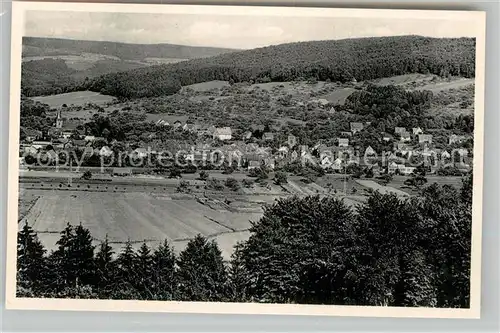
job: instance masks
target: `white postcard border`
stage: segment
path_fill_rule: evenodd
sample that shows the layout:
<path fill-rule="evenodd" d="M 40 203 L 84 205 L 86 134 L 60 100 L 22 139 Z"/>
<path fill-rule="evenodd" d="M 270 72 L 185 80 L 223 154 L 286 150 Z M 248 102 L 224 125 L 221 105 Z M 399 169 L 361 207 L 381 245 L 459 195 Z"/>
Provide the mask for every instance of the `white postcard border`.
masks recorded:
<path fill-rule="evenodd" d="M 381 317 L 456 318 L 480 318 L 482 218 L 484 131 L 485 33 L 485 12 L 469 11 L 366 9 L 311 8 L 285 7 L 189 5 L 163 5 L 96 3 L 40 2 L 14 1 L 12 5 L 11 73 L 9 128 L 8 195 L 7 220 L 6 299 L 6 309 L 43 310 L 107 311 L 157 312 L 186 313 L 297 315 Z M 472 24 L 471 30 L 475 32 L 476 42 L 475 111 L 473 197 L 472 218 L 471 288 L 470 309 L 416 308 L 363 306 L 308 305 L 282 304 L 232 303 L 110 300 L 59 299 L 21 298 L 16 297 L 16 268 L 19 167 L 18 163 L 19 147 L 21 64 L 22 39 L 24 28 L 24 13 L 29 10 L 62 11 L 82 11 L 211 15 L 254 15 L 312 17 L 366 17 L 439 19 L 463 21 L 459 24 Z"/>

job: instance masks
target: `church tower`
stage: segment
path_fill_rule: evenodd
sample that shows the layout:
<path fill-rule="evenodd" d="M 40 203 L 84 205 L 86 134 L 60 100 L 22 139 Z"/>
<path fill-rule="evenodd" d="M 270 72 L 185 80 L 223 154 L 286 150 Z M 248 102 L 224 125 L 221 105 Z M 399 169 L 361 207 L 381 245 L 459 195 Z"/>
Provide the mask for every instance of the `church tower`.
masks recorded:
<path fill-rule="evenodd" d="M 62 128 L 63 124 L 63 120 L 61 114 L 61 110 L 58 110 L 57 114 L 56 123 L 56 128 Z"/>

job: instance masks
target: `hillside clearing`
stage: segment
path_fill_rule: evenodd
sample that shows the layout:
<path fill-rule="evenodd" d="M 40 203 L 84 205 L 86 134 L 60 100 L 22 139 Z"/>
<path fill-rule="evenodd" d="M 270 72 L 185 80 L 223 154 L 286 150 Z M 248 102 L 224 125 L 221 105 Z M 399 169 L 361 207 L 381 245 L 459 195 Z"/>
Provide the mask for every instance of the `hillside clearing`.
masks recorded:
<path fill-rule="evenodd" d="M 343 105 L 348 97 L 354 92 L 357 91 L 353 88 L 341 88 L 343 89 L 338 89 L 326 94 L 319 97 L 322 98 L 326 99 L 330 102 L 335 104 L 339 104 Z"/>
<path fill-rule="evenodd" d="M 462 78 L 448 82 L 440 82 L 429 84 L 415 88 L 415 90 L 428 90 L 433 92 L 437 92 L 445 90 L 457 89 L 471 85 L 475 83 L 475 79 L 469 79 Z"/>
<path fill-rule="evenodd" d="M 372 81 L 374 84 L 383 86 L 390 85 L 403 85 L 415 83 L 428 82 L 435 78 L 435 75 L 421 74 L 416 73 L 414 74 L 408 74 L 395 76 L 374 80 Z"/>
<path fill-rule="evenodd" d="M 88 103 L 91 103 L 99 105 L 105 105 L 112 102 L 115 98 L 113 96 L 105 95 L 96 92 L 88 91 L 78 91 L 80 92 L 75 92 L 59 94 L 55 95 L 45 96 L 32 97 L 32 100 L 47 104 L 52 108 L 60 108 L 64 104 L 69 105 L 79 106 L 83 106 Z"/>
<path fill-rule="evenodd" d="M 215 81 L 210 81 L 184 86 L 181 91 L 182 92 L 186 91 L 187 89 L 191 89 L 195 91 L 196 92 L 204 92 L 209 91 L 213 89 L 220 89 L 224 87 L 228 87 L 230 86 L 228 82 L 226 81 L 219 81 L 213 80 Z"/>

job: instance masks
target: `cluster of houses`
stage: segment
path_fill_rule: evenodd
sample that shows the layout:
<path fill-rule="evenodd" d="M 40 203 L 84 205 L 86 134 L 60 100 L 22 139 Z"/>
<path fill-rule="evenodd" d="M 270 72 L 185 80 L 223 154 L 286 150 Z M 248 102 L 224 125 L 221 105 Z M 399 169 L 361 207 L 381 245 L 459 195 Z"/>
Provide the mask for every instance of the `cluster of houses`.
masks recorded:
<path fill-rule="evenodd" d="M 175 129 L 181 129 L 188 132 L 195 133 L 201 137 L 211 137 L 222 141 L 231 140 L 232 138 L 232 131 L 230 127 L 216 127 L 213 125 L 200 125 L 192 123 L 187 123 L 183 124 L 181 121 L 177 120 L 171 124 L 167 121 L 163 119 L 159 119 L 154 123 L 158 126 L 171 126 Z"/>
<path fill-rule="evenodd" d="M 197 166 L 209 162 L 215 165 L 224 161 L 239 168 L 254 169 L 263 166 L 272 169 L 297 161 L 305 161 L 335 172 L 345 171 L 347 165 L 353 163 L 371 167 L 376 172 L 411 174 L 415 167 L 409 163 L 412 157 L 419 156 L 425 161 L 429 159 L 443 161 L 448 161 L 456 153 L 432 148 L 432 135 L 424 133 L 419 127 L 408 130 L 403 127 L 396 127 L 393 134 L 381 133 L 380 140 L 395 143 L 391 152 L 377 152 L 370 146 L 360 153 L 351 143 L 351 138 L 364 130 L 371 123 L 350 122 L 350 131 L 341 132 L 333 146 L 328 146 L 320 142 L 312 147 L 298 145 L 298 138 L 289 134 L 286 141 L 273 150 L 266 142 L 275 141 L 275 132 L 265 132 L 264 125 L 255 125 L 241 136 L 241 140 L 234 140 L 230 127 L 216 127 L 212 125 L 203 126 L 175 121 L 172 125 L 161 119 L 156 122 L 156 126 L 168 126 L 195 133 L 200 137 L 220 140 L 224 143 L 213 148 L 206 139 L 195 145 L 180 140 L 152 141 L 142 146 L 121 145 L 119 150 L 124 150 L 127 155 L 133 158 L 143 158 L 168 152 L 171 157 L 181 157 Z M 44 153 L 46 158 L 57 158 L 57 151 L 67 151 L 77 148 L 88 156 L 111 157 L 117 149 L 113 149 L 116 142 L 108 142 L 104 138 L 80 134 L 77 126 L 64 124 L 59 110 L 54 126 L 50 132 L 58 138 L 51 141 L 39 141 L 43 134 L 39 131 L 25 130 L 25 139 L 21 146 L 21 156 Z M 452 135 L 448 138 L 450 145 L 468 139 L 464 136 Z M 262 134 L 260 144 L 249 142 L 256 130 Z M 459 155 L 467 155 L 467 149 L 458 150 Z"/>
<path fill-rule="evenodd" d="M 318 162 L 322 167 L 338 171 L 345 170 L 346 165 L 353 163 L 371 168 L 374 172 L 398 173 L 404 175 L 412 174 L 416 168 L 415 164 L 422 164 L 427 167 L 431 173 L 444 166 L 452 165 L 459 168 L 468 169 L 467 159 L 468 149 L 462 148 L 451 150 L 433 148 L 433 135 L 424 133 L 420 127 L 412 128 L 410 132 L 404 127 L 395 127 L 394 134 L 381 133 L 381 140 L 385 142 L 393 142 L 393 151 L 377 152 L 369 145 L 364 152 L 356 151 L 350 144 L 349 138 L 364 130 L 371 123 L 350 122 L 350 132 L 341 132 L 342 137 L 336 138 L 337 145 L 329 147 L 319 143 L 312 149 L 319 158 Z M 449 138 L 449 145 L 467 140 L 468 136 L 451 134 Z M 415 163 L 415 158 L 420 163 Z"/>

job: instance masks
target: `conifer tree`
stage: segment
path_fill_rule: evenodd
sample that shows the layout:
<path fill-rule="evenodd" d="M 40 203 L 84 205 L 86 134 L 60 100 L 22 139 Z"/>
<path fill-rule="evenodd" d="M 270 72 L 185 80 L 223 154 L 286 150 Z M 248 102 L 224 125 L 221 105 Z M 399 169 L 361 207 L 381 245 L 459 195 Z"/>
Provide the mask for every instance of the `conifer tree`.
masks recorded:
<path fill-rule="evenodd" d="M 190 301 L 222 301 L 227 300 L 228 292 L 228 278 L 221 252 L 214 240 L 210 241 L 200 235 L 198 235 L 188 243 L 185 249 L 181 253 L 179 257 L 178 264 L 179 291 L 181 300 Z"/>
<path fill-rule="evenodd" d="M 17 287 L 24 289 L 24 294 L 36 294 L 41 291 L 43 291 L 46 267 L 45 249 L 39 240 L 37 235 L 30 226 L 29 226 L 27 221 L 22 229 L 18 232 L 17 253 Z"/>
<path fill-rule="evenodd" d="M 156 249 L 153 255 L 153 282 L 155 293 L 160 300 L 173 300 L 176 296 L 177 287 L 175 265 L 176 257 L 173 248 L 171 248 L 167 240 Z"/>
<path fill-rule="evenodd" d="M 98 293 L 101 298 L 108 298 L 111 291 L 114 283 L 116 270 L 115 263 L 113 259 L 113 250 L 109 244 L 108 236 L 106 234 L 105 240 L 101 243 L 95 259 L 96 269 L 96 276 Z"/>
<path fill-rule="evenodd" d="M 95 248 L 92 244 L 92 237 L 88 229 L 79 224 L 75 229 L 75 234 L 72 242 L 71 251 L 71 255 L 74 262 L 75 263 L 74 268 L 76 272 L 75 274 L 77 278 L 77 285 L 86 286 L 86 285 L 95 286 L 96 284 L 95 273 L 94 250 Z"/>
<path fill-rule="evenodd" d="M 140 295 L 135 287 L 135 282 L 137 278 L 137 272 L 135 271 L 137 259 L 137 255 L 132 247 L 132 242 L 128 240 L 118 257 L 117 262 L 117 270 L 115 282 L 115 289 L 112 298 L 115 299 L 140 299 Z"/>
<path fill-rule="evenodd" d="M 134 280 L 137 291 L 141 294 L 141 299 L 156 299 L 157 295 L 154 294 L 153 287 L 153 258 L 150 250 L 145 241 L 141 246 L 137 254 L 135 266 L 135 270 L 137 277 L 135 281 Z"/>
<path fill-rule="evenodd" d="M 56 281 L 57 290 L 63 290 L 66 288 L 77 288 L 81 286 L 91 286 L 95 284 L 94 251 L 94 247 L 92 244 L 92 238 L 88 229 L 84 228 L 81 224 L 74 228 L 68 223 L 65 228 L 60 234 L 61 236 L 57 243 L 58 247 L 56 251 L 52 254 L 50 258 L 55 269 Z"/>
<path fill-rule="evenodd" d="M 244 243 L 238 243 L 235 247 L 232 255 L 229 270 L 229 281 L 231 297 L 231 300 L 237 302 L 244 302 L 248 300 L 246 289 L 246 285 L 248 281 L 247 277 L 247 273 L 244 264 L 242 260 L 242 251 L 244 247 Z"/>
<path fill-rule="evenodd" d="M 74 261 L 71 255 L 72 241 L 74 237 L 74 230 L 72 225 L 68 222 L 65 228 L 60 233 L 60 237 L 56 244 L 59 247 L 50 255 L 50 263 L 53 270 L 54 281 L 53 286 L 60 291 L 75 283 L 76 279 L 74 265 Z"/>

